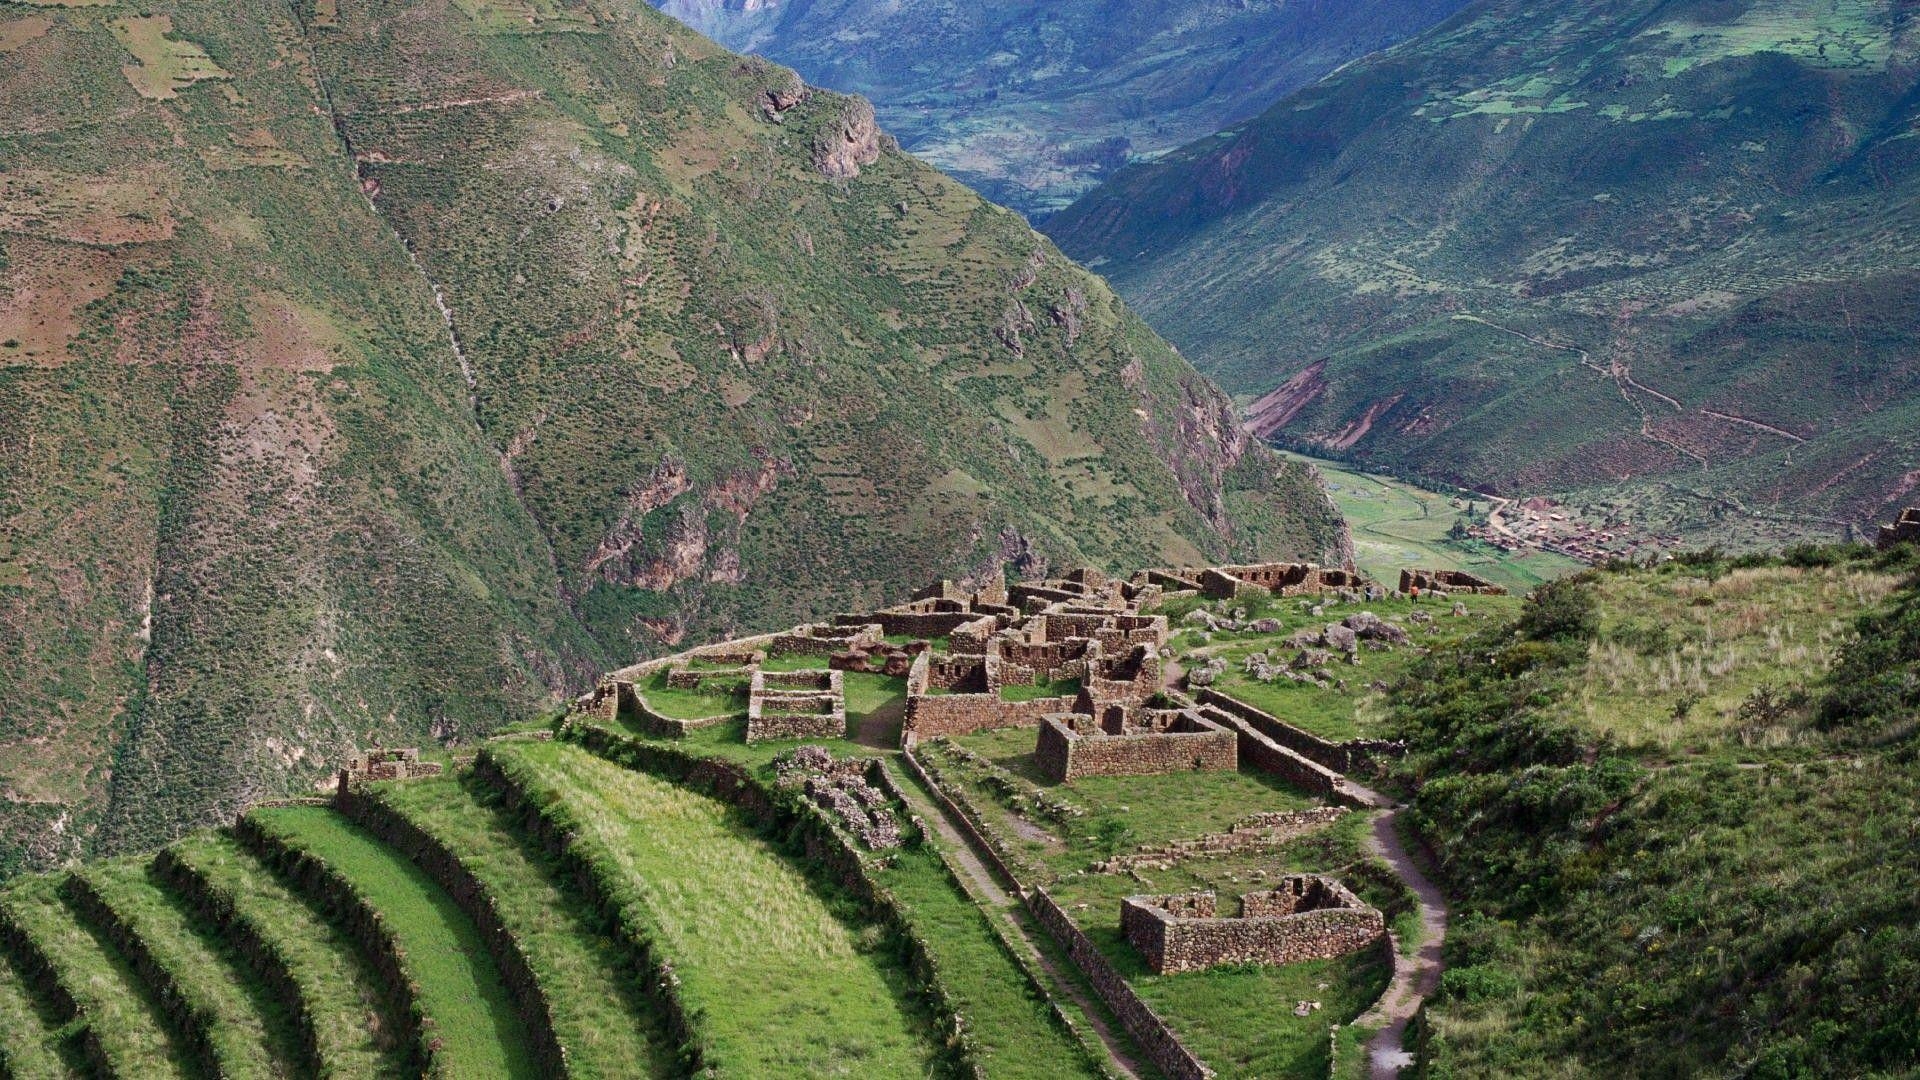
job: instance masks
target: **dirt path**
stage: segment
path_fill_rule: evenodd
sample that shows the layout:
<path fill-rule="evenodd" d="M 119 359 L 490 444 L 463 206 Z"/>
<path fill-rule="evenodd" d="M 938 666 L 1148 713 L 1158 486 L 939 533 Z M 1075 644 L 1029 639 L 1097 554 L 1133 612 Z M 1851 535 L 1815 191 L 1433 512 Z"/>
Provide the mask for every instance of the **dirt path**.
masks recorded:
<path fill-rule="evenodd" d="M 1370 851 L 1384 860 L 1417 896 L 1421 944 L 1412 960 L 1398 955 L 1400 943 L 1396 935 L 1390 941 L 1396 953 L 1395 973 L 1388 987 L 1374 1007 L 1353 1023 L 1380 1027 L 1366 1045 L 1371 1080 L 1398 1080 L 1401 1070 L 1415 1061 L 1404 1045 L 1406 1027 L 1426 999 L 1436 992 L 1444 965 L 1442 954 L 1449 915 L 1442 891 L 1423 873 L 1401 840 L 1397 826 L 1400 811 L 1396 808 L 1376 818 L 1367 843 Z M 1365 788 L 1359 788 L 1378 805 L 1391 805 L 1391 801 Z"/>
<path fill-rule="evenodd" d="M 1077 1003 L 1088 1025 L 1103 1044 L 1113 1069 L 1131 1080 L 1141 1080 L 1144 1074 L 1141 1064 L 1126 1054 L 1118 1037 L 1100 1015 L 1099 1008 L 1066 973 L 1062 972 L 1034 940 L 1021 903 L 1001 886 L 942 808 L 924 793 L 914 780 L 888 764 L 898 788 L 903 792 L 910 809 L 933 828 L 942 842 L 942 854 L 959 869 L 961 878 L 972 899 L 992 916 L 1001 919 L 1010 933 L 1009 938 L 1029 965 L 1041 972 L 1053 995 Z"/>

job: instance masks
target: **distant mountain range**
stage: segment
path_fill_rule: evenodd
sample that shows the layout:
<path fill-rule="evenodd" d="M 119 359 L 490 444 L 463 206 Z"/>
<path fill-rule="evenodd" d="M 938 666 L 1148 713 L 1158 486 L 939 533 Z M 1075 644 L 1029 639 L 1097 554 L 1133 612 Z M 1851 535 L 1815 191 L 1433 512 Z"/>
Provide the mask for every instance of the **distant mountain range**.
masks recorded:
<path fill-rule="evenodd" d="M 1299 446 L 1503 493 L 1560 491 L 1708 538 L 1822 533 L 1888 516 L 1920 486 L 1920 5 L 1888 0 L 1602 0 L 1566 5 L 1481 0 L 1441 25 L 1281 100 L 1255 118 L 1117 175 L 1045 226 L 1069 253 L 1093 262 L 1157 327 L 1247 404 L 1261 431 Z"/>
<path fill-rule="evenodd" d="M 466 741 L 589 686 L 599 671 L 675 643 L 844 610 L 945 577 L 1084 560 L 1129 565 L 1260 555 L 1340 556 L 1341 524 L 1315 480 L 1245 437 L 1231 404 L 1113 296 L 1021 220 L 894 148 L 862 101 L 807 89 L 791 71 L 729 53 L 644 5 L 546 0 L 396 4 L 183 0 L 158 13 L 116 4 L 64 7 L 0 3 L 0 715 L 0 871 L 149 844 L 310 782 L 368 742 Z"/>
<path fill-rule="evenodd" d="M 758 53 L 797 68 L 811 83 L 868 96 L 905 147 L 1001 203 L 1040 218 L 1069 202 L 1130 158 L 1159 154 L 1256 113 L 1288 91 L 1312 82 L 1343 64 L 1419 31 L 1461 7 L 1464 0 L 1153 0 L 1149 2 L 960 3 L 955 0 L 654 0 L 658 6 L 736 50 Z"/>

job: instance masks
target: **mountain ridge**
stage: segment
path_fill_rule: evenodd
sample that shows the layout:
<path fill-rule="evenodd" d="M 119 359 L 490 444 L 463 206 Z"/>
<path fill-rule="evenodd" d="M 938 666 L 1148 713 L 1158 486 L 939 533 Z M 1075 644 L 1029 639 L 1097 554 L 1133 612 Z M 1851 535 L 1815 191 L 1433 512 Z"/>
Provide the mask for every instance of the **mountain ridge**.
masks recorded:
<path fill-rule="evenodd" d="M 1891 512 L 1913 491 L 1911 421 L 1920 385 L 1906 346 L 1920 330 L 1913 322 L 1915 70 L 1920 47 L 1910 9 L 1868 0 L 1807 11 L 1781 4 L 1602 3 L 1567 12 L 1482 0 L 1442 25 L 1293 95 L 1256 119 L 1119 175 L 1045 226 L 1068 251 L 1095 264 L 1193 359 L 1264 416 L 1265 430 L 1299 446 L 1499 492 L 1569 492 L 1593 507 L 1701 538 L 1764 542 L 1833 533 Z M 1775 528 L 1754 513 L 1799 519 Z M 1802 393 L 1772 393 L 1785 380 Z"/>
<path fill-rule="evenodd" d="M 581 688 L 610 664 L 757 620 L 815 615 L 910 579 L 1212 550 L 1340 556 L 1338 519 L 1306 470 L 1284 469 L 1242 433 L 1232 406 L 1105 290 L 1024 225 L 890 147 L 862 102 L 804 88 L 789 71 L 728 54 L 654 12 L 596 3 L 462 3 L 58 8 L 0 3 L 0 41 L 8 51 L 0 277 L 0 692 L 16 725 L 0 746 L 0 865 L 51 865 L 80 852 L 141 848 L 322 775 L 368 740 L 464 742 Z"/>

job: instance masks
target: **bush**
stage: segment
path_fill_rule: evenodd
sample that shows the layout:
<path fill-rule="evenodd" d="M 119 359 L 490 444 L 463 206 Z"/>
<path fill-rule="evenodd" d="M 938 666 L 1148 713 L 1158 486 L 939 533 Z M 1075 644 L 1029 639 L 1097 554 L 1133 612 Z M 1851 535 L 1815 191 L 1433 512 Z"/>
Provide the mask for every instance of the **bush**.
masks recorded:
<path fill-rule="evenodd" d="M 1536 641 L 1590 640 L 1598 634 L 1599 622 L 1597 603 L 1584 574 L 1543 585 L 1535 590 L 1528 599 L 1518 622 L 1518 630 L 1523 637 Z"/>
<path fill-rule="evenodd" d="M 1504 969 L 1488 965 L 1476 965 L 1448 969 L 1442 974 L 1441 989 L 1446 996 L 1464 1002 L 1471 1003 L 1514 998 L 1521 990 L 1521 981 L 1518 976 Z"/>

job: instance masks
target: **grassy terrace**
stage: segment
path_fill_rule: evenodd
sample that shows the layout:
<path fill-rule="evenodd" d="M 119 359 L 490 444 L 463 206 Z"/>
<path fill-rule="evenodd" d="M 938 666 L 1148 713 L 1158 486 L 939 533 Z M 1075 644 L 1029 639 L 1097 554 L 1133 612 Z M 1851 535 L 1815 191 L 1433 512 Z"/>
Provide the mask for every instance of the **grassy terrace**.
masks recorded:
<path fill-rule="evenodd" d="M 404 1075 L 373 977 L 359 949 L 274 877 L 270 871 L 228 837 L 201 832 L 179 842 L 171 850 L 174 858 L 189 868 L 285 966 L 314 1025 L 314 1043 L 324 1072 L 332 1076 L 395 1077 Z"/>
<path fill-rule="evenodd" d="M 97 1039 L 111 1069 L 120 1076 L 148 1078 L 184 1076 L 183 1065 L 161 1023 L 156 1009 L 144 994 L 137 976 L 121 956 L 80 925 L 58 894 L 60 878 L 56 875 L 29 879 L 6 892 L 3 916 L 29 938 L 50 961 L 61 986 L 71 995 L 88 1030 Z"/>
<path fill-rule="evenodd" d="M 673 719 L 696 720 L 725 715 L 744 715 L 747 707 L 747 683 L 746 679 L 704 683 L 698 690 L 670 688 L 667 684 L 667 672 L 662 670 L 655 673 L 638 688 L 649 706 L 662 715 Z"/>
<path fill-rule="evenodd" d="M 211 1054 L 213 1067 L 224 1077 L 270 1077 L 290 1074 L 295 1054 L 290 1017 L 283 1003 L 274 1002 L 264 987 L 236 964 L 234 957 L 217 952 L 216 942 L 148 877 L 148 860 L 141 858 L 110 861 L 82 870 L 83 879 L 111 911 L 114 920 L 136 939 L 182 1000 L 186 1025 Z"/>
<path fill-rule="evenodd" d="M 936 1052 L 902 999 L 910 992 L 904 972 L 882 958 L 802 876 L 723 804 L 650 776 L 613 765 L 567 744 L 499 744 L 493 754 L 538 803 L 562 803 L 578 825 L 587 856 L 616 880 L 607 891 L 645 909 L 631 914 L 636 922 L 653 927 L 662 951 L 677 967 L 683 1001 L 701 1017 L 710 1063 L 722 1072 L 770 1076 L 925 1076 Z"/>
<path fill-rule="evenodd" d="M 473 923 L 422 871 L 329 809 L 317 806 L 256 809 L 250 817 L 287 845 L 311 853 L 340 873 L 379 911 L 404 950 L 420 1007 L 434 1022 L 433 1037 L 441 1041 L 440 1054 L 453 1074 L 465 1077 L 532 1077 L 536 1075 L 525 1031 L 510 1002 L 506 988 Z"/>
<path fill-rule="evenodd" d="M 451 777 L 383 784 L 373 790 L 377 798 L 445 846 L 480 881 L 546 994 L 557 1036 L 576 1078 L 672 1074 L 674 1048 L 642 995 L 636 976 L 623 969 L 615 943 L 595 928 L 593 915 L 580 897 L 555 887 L 554 876 L 517 841 L 509 818 L 477 800 Z"/>
<path fill-rule="evenodd" d="M 58 1032 L 45 1021 L 16 969 L 4 957 L 0 957 L 0 1074 L 20 1080 L 54 1080 L 74 1074 L 62 1056 L 64 1048 Z"/>
<path fill-rule="evenodd" d="M 925 846 L 901 853 L 888 868 L 878 873 L 879 881 L 893 893 L 924 940 L 958 1009 L 974 1034 L 981 1064 L 993 1080 L 1057 1080 L 1100 1076 L 1070 1032 L 1053 1020 L 1047 1002 L 1035 995 L 994 934 L 987 914 L 958 889 L 935 850 Z"/>
<path fill-rule="evenodd" d="M 1189 671 L 1216 656 L 1226 660 L 1227 669 L 1214 688 L 1324 738 L 1337 741 L 1381 734 L 1387 701 L 1385 693 L 1371 688 L 1377 683 L 1393 684 L 1416 665 L 1421 650 L 1457 641 L 1493 620 L 1507 619 L 1520 608 L 1519 597 L 1462 595 L 1443 602 L 1415 603 L 1399 598 L 1344 605 L 1317 599 L 1304 605 L 1301 599 L 1240 600 L 1206 603 L 1187 598 L 1162 608 L 1178 629 L 1172 642 Z M 1395 645 L 1390 652 L 1361 648 L 1356 665 L 1347 665 L 1337 654 L 1327 666 L 1334 679 L 1347 682 L 1347 689 L 1280 680 L 1266 684 L 1244 673 L 1243 662 L 1253 653 L 1273 650 L 1277 660 L 1290 660 L 1300 651 L 1286 640 L 1302 629 L 1319 629 L 1364 609 L 1388 620 L 1398 620 L 1411 633 L 1413 647 Z M 1181 621 L 1181 616 L 1201 606 L 1223 615 L 1237 608 L 1246 611 L 1248 620 L 1271 618 L 1282 624 L 1279 632 L 1208 632 Z M 1470 615 L 1459 619 L 1450 614 L 1455 601 L 1465 604 Z M 1418 625 L 1409 618 L 1417 611 L 1433 617 L 1433 622 Z M 1309 608 L 1324 603 L 1322 616 L 1313 616 Z"/>
<path fill-rule="evenodd" d="M 1042 776 L 1033 755 L 1036 733 L 1031 729 L 1006 729 L 957 737 L 950 740 L 1048 793 L 1060 796 L 1086 810 L 1064 824 L 1044 822 L 1046 838 L 999 803 L 983 785 L 974 790 L 974 802 L 989 813 L 990 821 L 1054 875 L 1069 874 L 1114 852 L 1222 830 L 1236 821 L 1258 811 L 1302 809 L 1316 804 L 1311 798 L 1265 774 L 1254 772 L 1184 772 L 1153 776 L 1084 778 L 1060 785 Z"/>

